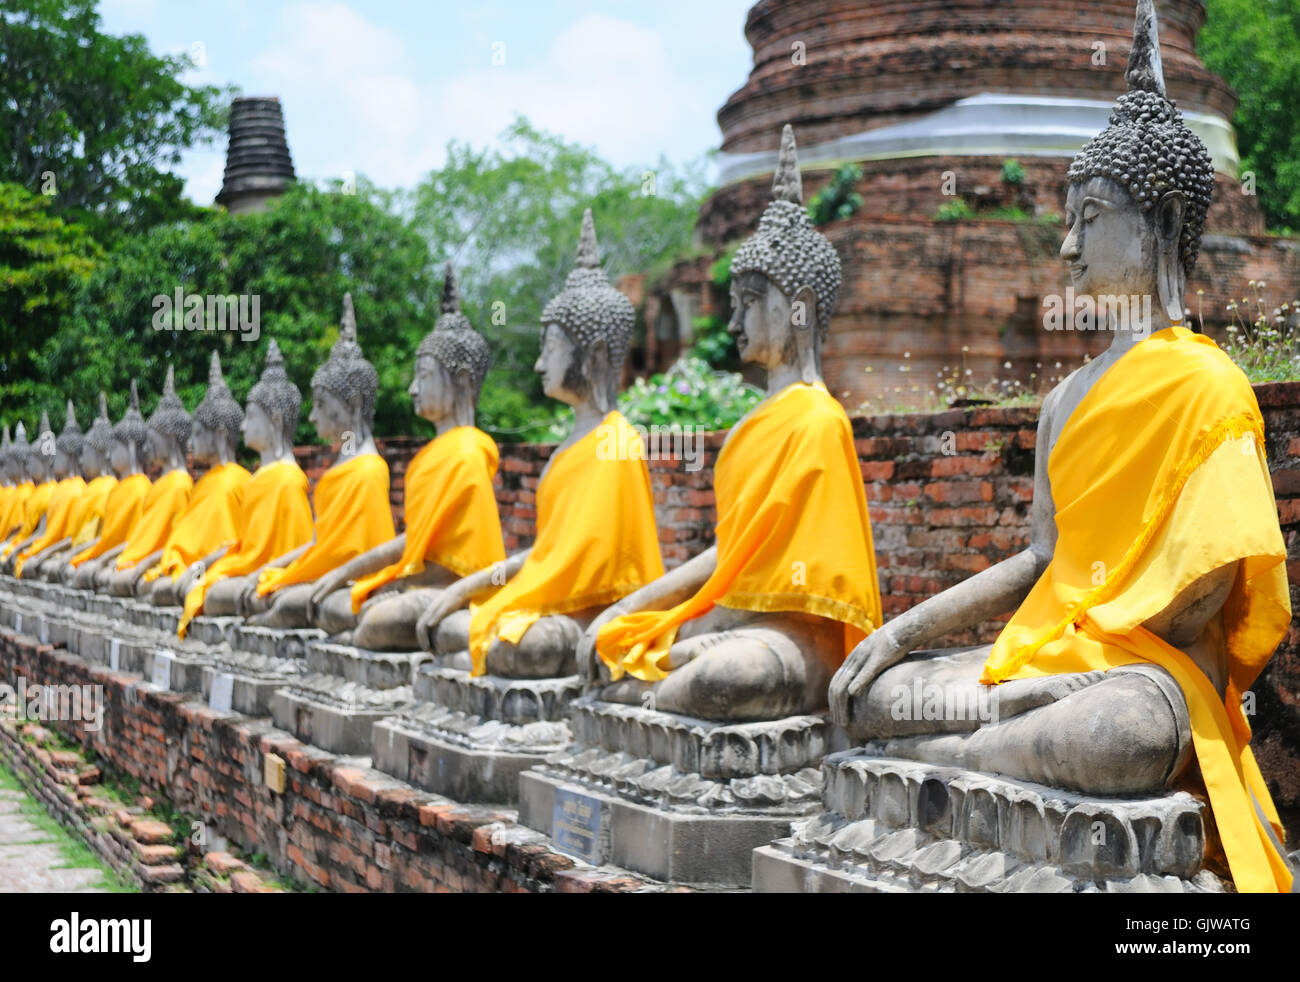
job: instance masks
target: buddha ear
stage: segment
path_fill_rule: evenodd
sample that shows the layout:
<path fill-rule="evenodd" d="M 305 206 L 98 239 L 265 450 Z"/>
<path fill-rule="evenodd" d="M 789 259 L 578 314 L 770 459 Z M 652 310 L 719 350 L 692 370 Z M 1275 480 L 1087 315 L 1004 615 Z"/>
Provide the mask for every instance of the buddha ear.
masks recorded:
<path fill-rule="evenodd" d="M 1165 193 L 1156 206 L 1153 218 L 1157 242 L 1157 287 L 1161 304 L 1170 322 L 1181 322 L 1184 317 L 1183 299 L 1185 291 L 1185 272 L 1182 264 L 1180 244 L 1186 205 L 1186 198 L 1180 191 L 1172 190 Z"/>
<path fill-rule="evenodd" d="M 801 379 L 805 384 L 813 384 L 820 380 L 819 335 L 817 314 L 816 293 L 812 287 L 805 285 L 797 290 L 791 305 L 791 323 Z"/>
<path fill-rule="evenodd" d="M 791 299 L 791 308 L 790 323 L 795 329 L 798 336 L 815 328 L 817 319 L 816 314 L 816 291 L 810 286 L 806 285 L 799 288 Z"/>
<path fill-rule="evenodd" d="M 611 390 L 615 388 L 617 383 L 611 379 L 611 361 L 607 342 L 602 339 L 598 341 L 588 349 L 586 360 L 586 373 L 593 400 L 599 410 L 603 413 L 609 413 L 614 407 L 611 403 Z"/>

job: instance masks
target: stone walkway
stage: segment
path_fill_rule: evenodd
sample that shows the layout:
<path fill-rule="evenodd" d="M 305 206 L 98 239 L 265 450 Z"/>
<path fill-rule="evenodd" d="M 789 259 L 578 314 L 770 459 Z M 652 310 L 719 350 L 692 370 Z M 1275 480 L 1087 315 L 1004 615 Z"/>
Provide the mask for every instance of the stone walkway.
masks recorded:
<path fill-rule="evenodd" d="M 19 807 L 32 800 L 22 791 L 0 788 L 0 893 L 60 893 L 67 892 L 96 893 L 105 891 L 97 886 L 103 878 L 103 870 L 96 868 L 62 868 L 68 861 L 61 847 L 62 842 L 70 841 L 66 832 L 48 832 L 38 827 Z"/>

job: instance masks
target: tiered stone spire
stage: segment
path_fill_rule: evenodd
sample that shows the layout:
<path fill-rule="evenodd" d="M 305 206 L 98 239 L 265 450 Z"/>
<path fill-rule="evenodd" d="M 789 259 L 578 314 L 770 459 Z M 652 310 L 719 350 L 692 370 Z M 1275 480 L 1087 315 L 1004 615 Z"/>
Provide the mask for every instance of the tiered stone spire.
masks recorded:
<path fill-rule="evenodd" d="M 223 186 L 215 201 L 235 214 L 264 210 L 270 199 L 280 195 L 295 178 L 294 167 L 286 141 L 284 122 L 278 97 L 235 98 L 231 104 L 229 124 L 229 145 Z"/>

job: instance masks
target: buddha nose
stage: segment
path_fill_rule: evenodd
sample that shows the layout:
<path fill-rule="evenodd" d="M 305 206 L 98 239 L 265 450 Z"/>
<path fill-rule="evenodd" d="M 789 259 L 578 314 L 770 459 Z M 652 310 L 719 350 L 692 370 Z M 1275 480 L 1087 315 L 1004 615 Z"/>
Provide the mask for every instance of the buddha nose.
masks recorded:
<path fill-rule="evenodd" d="M 1068 262 L 1077 259 L 1080 254 L 1080 237 L 1076 228 L 1072 227 L 1063 241 L 1060 251 L 1060 257 Z"/>

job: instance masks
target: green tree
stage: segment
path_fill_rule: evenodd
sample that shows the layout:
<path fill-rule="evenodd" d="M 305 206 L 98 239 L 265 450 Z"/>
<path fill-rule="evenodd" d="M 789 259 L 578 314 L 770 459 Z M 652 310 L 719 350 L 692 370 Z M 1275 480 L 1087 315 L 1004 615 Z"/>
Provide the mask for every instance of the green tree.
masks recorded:
<path fill-rule="evenodd" d="M 23 418 L 32 433 L 42 408 L 47 408 L 54 419 L 61 404 L 43 383 L 33 354 L 46 338 L 53 337 L 73 307 L 78 289 L 93 273 L 103 252 L 82 227 L 49 214 L 48 200 L 12 183 L 0 183 L 0 417 L 7 423 Z"/>
<path fill-rule="evenodd" d="M 544 399 L 532 368 L 538 352 L 541 309 L 561 288 L 573 266 L 583 209 L 592 208 L 603 265 L 613 283 L 622 274 L 645 271 L 682 253 L 688 246 L 706 185 L 698 164 L 679 171 L 662 159 L 655 167 L 616 169 L 589 149 L 537 130 L 521 117 L 502 134 L 499 148 L 479 150 L 451 141 L 444 166 L 431 172 L 412 194 L 410 204 L 413 227 L 426 238 L 434 255 L 456 265 L 467 315 L 492 343 L 495 361 L 479 406 L 483 427 L 505 439 L 535 438 L 547 429 L 557 408 Z"/>
<path fill-rule="evenodd" d="M 1271 229 L 1300 229 L 1300 129 L 1295 122 L 1295 103 L 1300 94 L 1300 0 L 1207 0 L 1207 20 L 1198 37 L 1198 50 L 1206 65 L 1233 86 L 1240 100 L 1233 122 L 1237 132 L 1243 172 L 1254 172 L 1259 202 Z"/>
<path fill-rule="evenodd" d="M 0 178 L 52 196 L 56 212 L 90 226 L 98 234 L 117 228 L 146 228 L 162 220 L 188 214 L 191 206 L 182 196 L 183 181 L 169 171 L 185 148 L 213 137 L 223 125 L 225 93 L 216 87 L 186 85 L 180 76 L 193 66 L 188 56 L 153 55 L 142 35 L 114 36 L 102 33 L 95 0 L 6 0 L 0 8 Z"/>
<path fill-rule="evenodd" d="M 433 326 L 438 288 L 426 243 L 391 211 L 391 198 L 362 181 L 355 195 L 296 184 L 264 213 L 233 216 L 221 210 L 204 210 L 201 220 L 164 225 L 148 233 L 125 236 L 78 293 L 73 309 L 35 354 L 36 375 L 47 398 L 65 391 L 88 413 L 100 388 L 108 390 L 113 414 L 123 411 L 130 378 L 140 379 L 146 412 L 156 399 L 168 365 L 175 365 L 178 394 L 191 409 L 204 393 L 211 351 L 220 352 L 228 384 L 240 401 L 261 373 L 268 339 L 274 337 L 283 350 L 288 371 L 305 395 L 298 442 L 314 442 L 318 437 L 306 421 L 310 405 L 310 378 L 336 339 L 344 292 L 352 292 L 362 349 L 381 375 L 375 429 L 381 436 L 422 431 L 407 395 L 417 342 Z M 244 295 L 258 298 L 258 338 L 251 344 L 252 332 L 155 329 L 156 297 L 174 297 L 176 290 L 202 296 Z"/>

